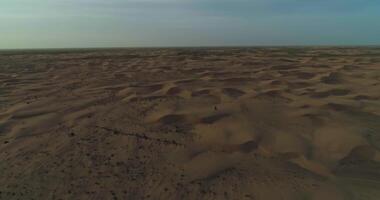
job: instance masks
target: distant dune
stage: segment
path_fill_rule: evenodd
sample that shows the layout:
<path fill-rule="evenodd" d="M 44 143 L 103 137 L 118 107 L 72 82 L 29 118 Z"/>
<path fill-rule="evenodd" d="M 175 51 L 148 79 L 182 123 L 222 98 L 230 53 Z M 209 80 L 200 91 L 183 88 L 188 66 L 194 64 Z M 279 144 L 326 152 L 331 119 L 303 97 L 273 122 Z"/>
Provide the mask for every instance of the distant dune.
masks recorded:
<path fill-rule="evenodd" d="M 0 199 L 240 199 L 273 200 L 339 199 L 376 200 L 380 198 L 380 48 L 310 48 L 274 48 L 129 49 L 68 51 L 0 52 Z"/>

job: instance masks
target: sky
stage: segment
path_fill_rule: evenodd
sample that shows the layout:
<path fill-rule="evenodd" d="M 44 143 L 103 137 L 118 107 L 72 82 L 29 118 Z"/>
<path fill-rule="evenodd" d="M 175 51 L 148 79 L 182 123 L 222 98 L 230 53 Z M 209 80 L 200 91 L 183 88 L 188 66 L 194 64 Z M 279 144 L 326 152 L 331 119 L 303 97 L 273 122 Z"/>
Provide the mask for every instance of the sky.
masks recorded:
<path fill-rule="evenodd" d="M 0 49 L 35 48 L 71 48 L 116 47 L 203 46 L 260 46 L 267 45 L 271 46 L 292 45 L 380 45 L 380 0 L 375 0 L 0 0 Z"/>

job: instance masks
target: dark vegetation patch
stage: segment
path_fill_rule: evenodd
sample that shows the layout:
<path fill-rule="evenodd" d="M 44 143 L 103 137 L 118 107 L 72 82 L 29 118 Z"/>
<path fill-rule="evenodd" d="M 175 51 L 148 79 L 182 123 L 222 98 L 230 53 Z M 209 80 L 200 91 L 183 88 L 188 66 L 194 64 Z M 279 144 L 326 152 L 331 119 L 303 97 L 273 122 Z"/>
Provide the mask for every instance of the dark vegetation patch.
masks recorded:
<path fill-rule="evenodd" d="M 350 93 L 350 90 L 346 89 L 331 89 L 331 90 L 320 92 L 316 92 L 311 95 L 311 97 L 316 98 L 325 98 L 331 96 L 344 96 Z"/>
<path fill-rule="evenodd" d="M 223 94 L 227 95 L 228 96 L 233 98 L 237 98 L 244 95 L 245 94 L 246 94 L 245 92 L 235 88 L 223 88 L 222 90 Z"/>
<path fill-rule="evenodd" d="M 226 113 L 220 113 L 222 114 L 218 114 L 202 118 L 200 121 L 201 123 L 208 124 L 212 124 L 222 119 L 230 116 L 230 114 Z"/>

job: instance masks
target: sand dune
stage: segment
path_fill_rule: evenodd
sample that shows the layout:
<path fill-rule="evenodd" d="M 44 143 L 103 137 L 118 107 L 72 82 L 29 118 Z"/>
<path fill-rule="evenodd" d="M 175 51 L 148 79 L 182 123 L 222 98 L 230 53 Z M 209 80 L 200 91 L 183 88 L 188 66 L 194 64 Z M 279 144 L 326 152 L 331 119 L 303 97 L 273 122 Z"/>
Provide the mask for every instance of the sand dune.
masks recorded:
<path fill-rule="evenodd" d="M 321 48 L 241 48 L 199 49 L 143 49 L 0 52 L 0 199 L 266 199 L 359 199 L 379 199 L 380 192 L 380 48 Z"/>

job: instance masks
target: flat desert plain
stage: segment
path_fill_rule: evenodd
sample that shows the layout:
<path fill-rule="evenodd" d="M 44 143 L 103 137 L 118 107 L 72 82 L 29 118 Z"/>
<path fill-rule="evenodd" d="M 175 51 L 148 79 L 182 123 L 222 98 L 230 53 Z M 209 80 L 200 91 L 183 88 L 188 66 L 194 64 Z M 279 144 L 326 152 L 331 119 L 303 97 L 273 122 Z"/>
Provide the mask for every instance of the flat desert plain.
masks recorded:
<path fill-rule="evenodd" d="M 375 200 L 380 199 L 380 47 L 321 47 L 273 48 L 201 48 L 111 49 L 1 51 L 0 56 L 0 199 L 95 199 L 219 199 L 294 200 Z"/>

